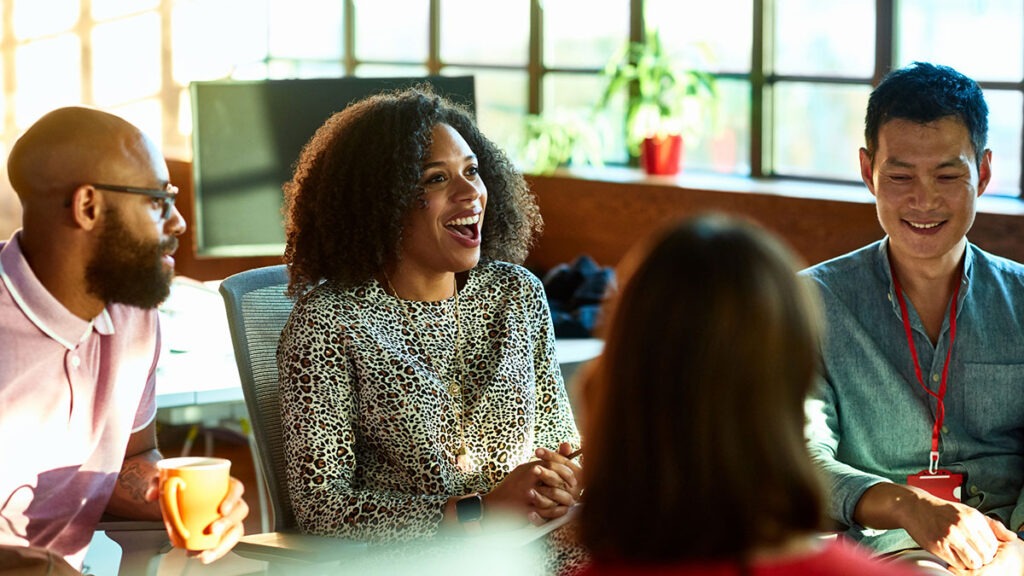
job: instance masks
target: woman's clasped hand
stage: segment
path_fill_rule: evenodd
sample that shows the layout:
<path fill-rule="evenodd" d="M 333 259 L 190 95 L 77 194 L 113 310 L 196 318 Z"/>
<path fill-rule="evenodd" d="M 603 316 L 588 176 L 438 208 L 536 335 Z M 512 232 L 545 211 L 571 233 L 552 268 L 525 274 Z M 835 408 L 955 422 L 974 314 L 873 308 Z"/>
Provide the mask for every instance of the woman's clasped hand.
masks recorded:
<path fill-rule="evenodd" d="M 557 452 L 543 448 L 536 449 L 537 460 L 526 462 L 514 468 L 504 480 L 483 498 L 485 508 L 491 515 L 499 517 L 502 526 L 529 523 L 540 526 L 550 520 L 563 516 L 578 502 L 582 488 L 582 470 L 579 464 L 565 457 L 573 450 L 569 443 L 563 443 Z M 496 523 L 485 518 L 484 525 L 488 526 Z"/>

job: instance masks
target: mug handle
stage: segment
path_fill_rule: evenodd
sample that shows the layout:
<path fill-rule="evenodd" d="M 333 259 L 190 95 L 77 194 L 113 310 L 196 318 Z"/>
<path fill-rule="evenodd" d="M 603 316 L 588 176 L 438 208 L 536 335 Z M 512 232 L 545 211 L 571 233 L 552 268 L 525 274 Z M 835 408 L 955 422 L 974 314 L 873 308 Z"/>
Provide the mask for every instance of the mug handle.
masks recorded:
<path fill-rule="evenodd" d="M 169 477 L 165 482 L 164 489 L 161 493 L 161 497 L 170 517 L 169 519 L 176 532 L 185 540 L 190 539 L 190 533 L 183 523 L 178 506 L 178 492 L 186 487 L 186 482 L 179 477 Z"/>

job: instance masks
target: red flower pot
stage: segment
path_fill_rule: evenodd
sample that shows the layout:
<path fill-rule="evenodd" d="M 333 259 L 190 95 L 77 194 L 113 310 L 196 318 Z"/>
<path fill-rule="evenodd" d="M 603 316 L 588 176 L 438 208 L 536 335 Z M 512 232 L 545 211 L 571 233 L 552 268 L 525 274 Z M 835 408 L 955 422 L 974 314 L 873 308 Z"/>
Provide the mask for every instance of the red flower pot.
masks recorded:
<path fill-rule="evenodd" d="M 680 171 L 683 154 L 683 145 L 682 136 L 678 134 L 650 137 L 645 138 L 641 147 L 640 162 L 647 174 L 656 175 L 674 175 Z"/>

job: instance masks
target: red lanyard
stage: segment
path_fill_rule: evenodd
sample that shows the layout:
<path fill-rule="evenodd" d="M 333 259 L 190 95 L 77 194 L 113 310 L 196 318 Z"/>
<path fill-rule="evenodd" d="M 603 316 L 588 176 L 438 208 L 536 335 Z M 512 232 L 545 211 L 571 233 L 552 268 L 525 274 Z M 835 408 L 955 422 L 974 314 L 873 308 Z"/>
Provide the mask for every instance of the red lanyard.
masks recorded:
<path fill-rule="evenodd" d="M 897 297 L 901 311 L 903 323 L 908 344 L 913 361 L 917 379 L 922 388 L 937 401 L 937 409 L 935 422 L 932 433 L 931 451 L 929 457 L 929 473 L 934 474 L 938 471 L 939 455 L 939 437 L 944 419 L 944 399 L 947 389 L 947 382 L 949 365 L 956 334 L 956 313 L 960 282 L 959 278 L 956 283 L 950 305 L 949 328 L 949 344 L 943 368 L 940 387 L 937 393 L 931 390 L 924 382 L 913 337 L 907 308 L 900 283 L 896 275 L 890 268 L 894 283 Z"/>

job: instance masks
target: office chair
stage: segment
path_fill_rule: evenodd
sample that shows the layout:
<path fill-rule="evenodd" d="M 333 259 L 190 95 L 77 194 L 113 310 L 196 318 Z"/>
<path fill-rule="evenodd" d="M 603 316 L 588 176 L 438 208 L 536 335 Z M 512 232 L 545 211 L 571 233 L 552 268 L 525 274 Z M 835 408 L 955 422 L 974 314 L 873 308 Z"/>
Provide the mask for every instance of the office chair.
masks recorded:
<path fill-rule="evenodd" d="M 224 300 L 235 357 L 245 400 L 251 421 L 259 458 L 257 476 L 262 480 L 260 490 L 269 496 L 273 530 L 279 532 L 296 527 L 295 519 L 286 481 L 284 448 L 282 439 L 276 351 L 281 332 L 295 301 L 284 294 L 289 280 L 284 264 L 252 269 L 235 274 L 222 281 L 219 290 Z"/>

